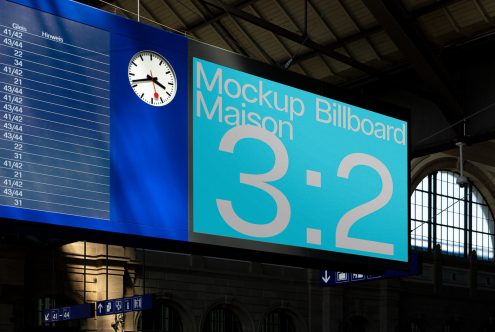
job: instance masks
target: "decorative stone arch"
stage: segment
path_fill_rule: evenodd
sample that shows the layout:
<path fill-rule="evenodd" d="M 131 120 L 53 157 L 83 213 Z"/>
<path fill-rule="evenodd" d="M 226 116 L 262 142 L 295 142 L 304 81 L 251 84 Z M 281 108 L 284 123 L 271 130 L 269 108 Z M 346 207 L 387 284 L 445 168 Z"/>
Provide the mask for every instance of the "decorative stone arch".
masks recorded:
<path fill-rule="evenodd" d="M 180 317 L 183 329 L 183 332 L 196 332 L 197 328 L 195 319 L 191 309 L 184 304 L 186 302 L 182 299 L 174 295 L 166 293 L 158 293 L 160 294 L 155 294 L 154 299 L 157 302 L 161 302 L 168 305 L 175 310 L 176 310 Z M 141 320 L 143 315 L 142 312 L 138 312 L 134 318 L 134 325 L 137 329 L 140 320 Z"/>
<path fill-rule="evenodd" d="M 200 328 L 200 332 L 204 331 L 204 325 L 209 314 L 211 312 L 215 309 L 220 308 L 224 308 L 233 312 L 239 319 L 241 324 L 242 332 L 255 332 L 254 323 L 252 318 L 248 311 L 233 297 L 230 296 L 226 296 L 222 298 L 215 301 L 210 305 L 207 308 L 203 313 L 199 323 Z"/>
<path fill-rule="evenodd" d="M 421 160 L 413 164 L 411 171 L 411 180 L 410 195 L 414 191 L 417 186 L 425 177 L 434 172 L 440 170 L 445 170 L 458 171 L 458 158 L 456 157 L 441 155 L 440 156 L 432 155 Z M 487 173 L 477 166 L 469 161 L 464 161 L 464 172 L 465 174 L 482 195 L 490 208 L 493 211 L 495 207 L 495 186 L 491 185 L 493 181 Z"/>
<path fill-rule="evenodd" d="M 294 323 L 295 331 L 300 332 L 308 332 L 308 326 L 306 322 L 299 313 L 296 312 L 291 306 L 284 302 L 281 305 L 273 306 L 266 311 L 257 325 L 257 330 L 258 332 L 262 331 L 262 327 L 264 319 L 270 314 L 278 310 L 279 310 L 289 315 Z"/>

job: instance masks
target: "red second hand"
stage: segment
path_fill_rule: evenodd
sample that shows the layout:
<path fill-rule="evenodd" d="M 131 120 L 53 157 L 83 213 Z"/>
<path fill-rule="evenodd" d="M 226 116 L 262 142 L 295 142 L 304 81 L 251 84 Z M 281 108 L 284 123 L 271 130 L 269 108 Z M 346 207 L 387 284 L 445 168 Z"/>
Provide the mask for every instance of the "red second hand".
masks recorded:
<path fill-rule="evenodd" d="M 154 80 L 151 69 L 150 72 L 150 73 L 153 86 L 154 90 L 154 98 L 157 99 L 159 98 L 159 94 L 157 93 L 155 85 Z"/>

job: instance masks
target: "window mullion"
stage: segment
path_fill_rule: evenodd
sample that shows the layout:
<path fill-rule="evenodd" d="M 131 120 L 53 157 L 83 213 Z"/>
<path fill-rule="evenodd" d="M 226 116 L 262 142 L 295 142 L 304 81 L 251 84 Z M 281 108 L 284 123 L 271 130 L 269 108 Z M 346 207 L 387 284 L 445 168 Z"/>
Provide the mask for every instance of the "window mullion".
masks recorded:
<path fill-rule="evenodd" d="M 429 230 L 428 249 L 429 251 L 433 250 L 436 245 L 436 239 L 437 235 L 436 226 L 436 204 L 437 206 L 436 197 L 436 179 L 437 173 L 434 173 L 429 176 L 428 191 L 429 208 L 428 210 Z"/>
<path fill-rule="evenodd" d="M 464 219 L 464 240 L 465 244 L 464 249 L 464 257 L 468 257 L 468 256 L 471 251 L 471 231 L 469 223 L 469 216 L 470 196 L 469 198 L 470 192 L 467 186 L 463 188 L 464 193 Z"/>

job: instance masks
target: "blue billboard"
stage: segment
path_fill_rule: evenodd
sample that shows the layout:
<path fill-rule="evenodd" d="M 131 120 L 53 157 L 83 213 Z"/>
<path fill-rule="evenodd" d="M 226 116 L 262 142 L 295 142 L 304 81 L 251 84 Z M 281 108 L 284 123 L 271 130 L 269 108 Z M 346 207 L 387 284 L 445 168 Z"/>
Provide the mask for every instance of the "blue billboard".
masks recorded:
<path fill-rule="evenodd" d="M 281 79 L 282 72 L 270 67 L 254 72 L 238 64 L 249 63 L 250 68 L 260 68 L 261 64 L 187 39 L 183 36 L 157 29 L 71 1 L 0 0 L 1 41 L 0 46 L 0 216 L 8 222 L 16 220 L 175 241 L 185 250 L 202 244 L 303 257 L 310 256 L 328 260 L 334 253 L 343 257 L 365 257 L 392 262 L 408 262 L 408 123 L 404 115 L 390 116 L 375 108 L 359 107 L 353 102 L 333 99 L 300 82 L 293 73 L 290 82 Z M 263 74 L 273 72 L 270 78 Z"/>
<path fill-rule="evenodd" d="M 406 262 L 408 258 L 408 173 L 407 122 L 217 64 L 194 57 L 192 78 L 193 166 L 193 232 L 198 233 L 343 253 L 360 255 Z"/>

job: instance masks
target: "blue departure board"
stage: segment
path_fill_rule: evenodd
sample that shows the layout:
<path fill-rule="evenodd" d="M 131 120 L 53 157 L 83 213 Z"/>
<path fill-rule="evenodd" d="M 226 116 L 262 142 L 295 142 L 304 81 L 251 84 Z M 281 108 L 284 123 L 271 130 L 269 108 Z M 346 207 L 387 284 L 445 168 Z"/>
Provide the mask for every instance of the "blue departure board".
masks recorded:
<path fill-rule="evenodd" d="M 183 36 L 160 30 L 76 2 L 63 0 L 0 0 L 0 217 L 5 218 L 79 228 L 187 241 L 187 176 L 187 39 Z M 142 96 L 156 85 L 160 92 L 151 102 Z M 176 75 L 174 85 L 166 80 L 172 71 Z M 148 80 L 146 75 L 154 75 L 154 80 Z M 142 58 L 146 54 L 155 58 Z M 152 67 L 157 73 L 148 72 Z"/>
<path fill-rule="evenodd" d="M 0 205 L 109 220 L 109 188 L 110 92 L 109 33 L 86 25 L 2 1 L 0 5 L 0 12 L 12 14 L 0 16 L 1 37 L 0 50 L 1 125 L 0 138 L 0 176 L 1 186 Z"/>

